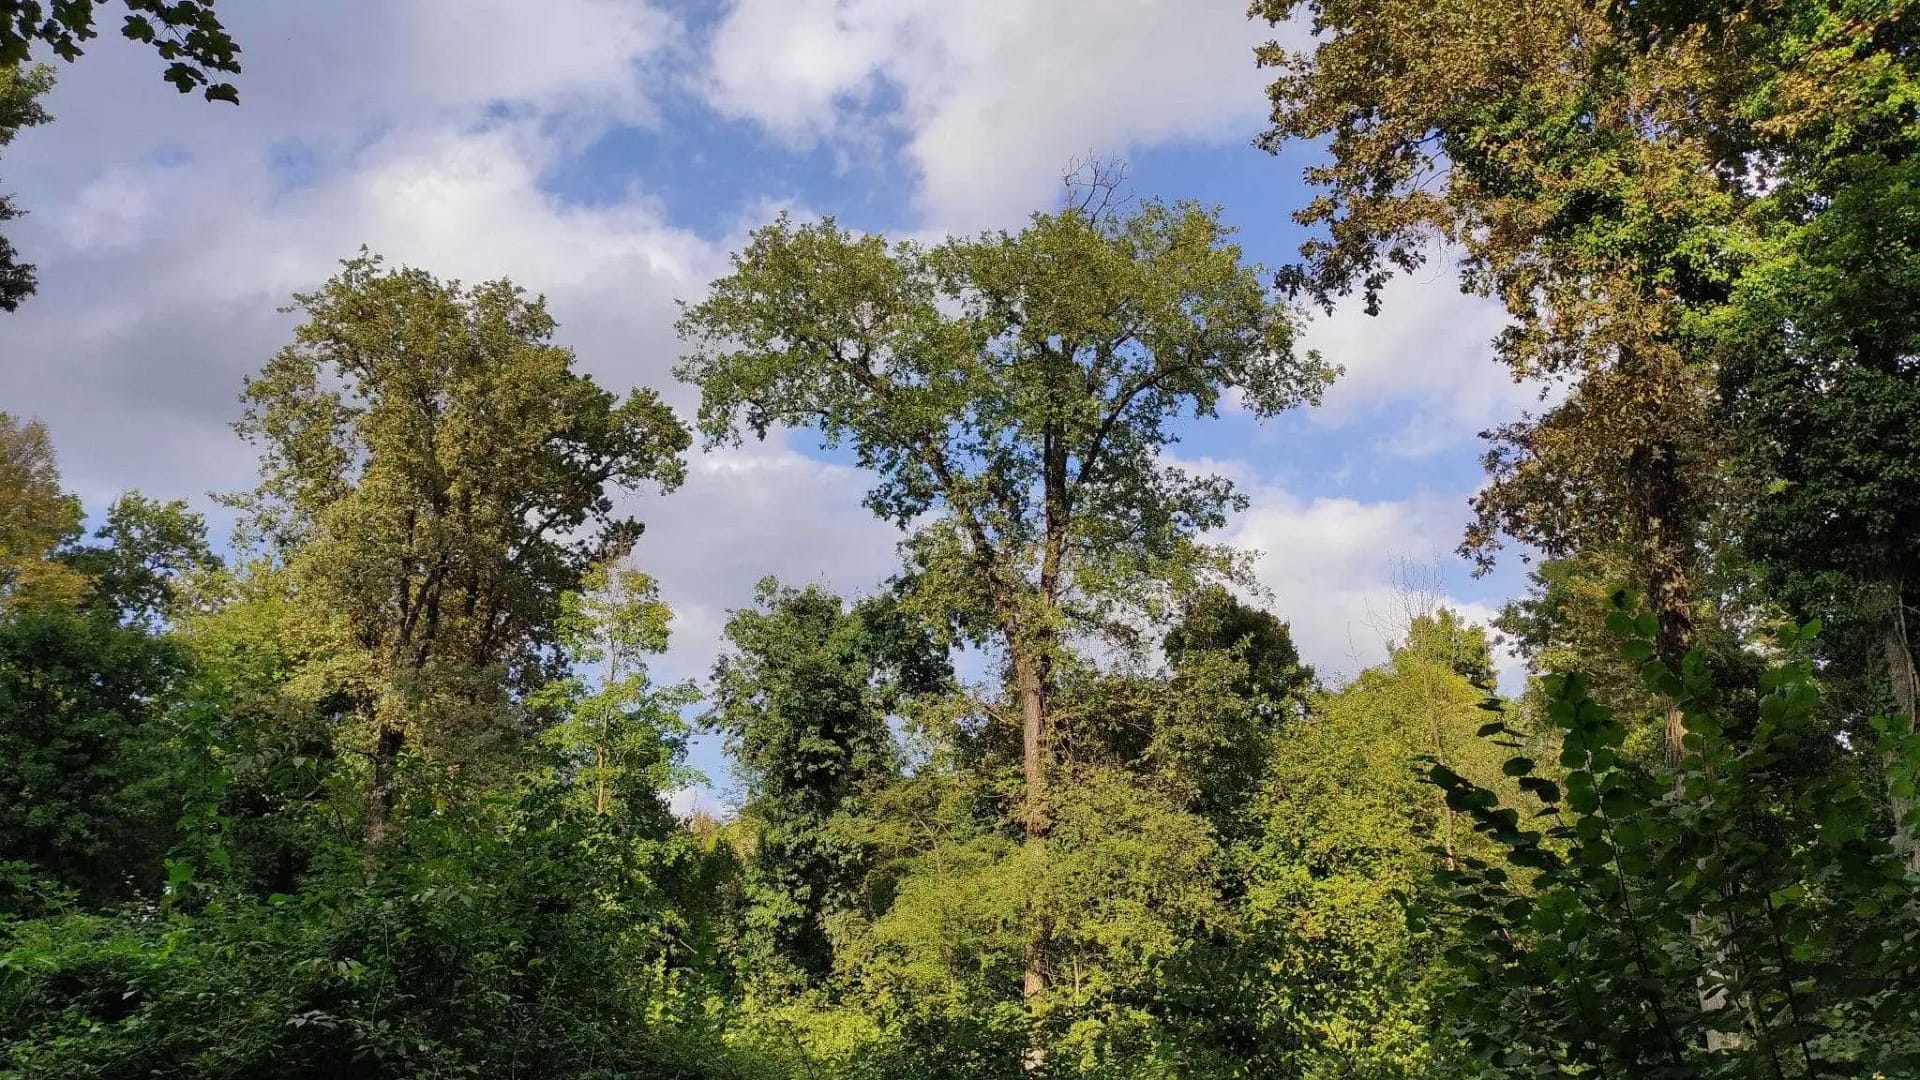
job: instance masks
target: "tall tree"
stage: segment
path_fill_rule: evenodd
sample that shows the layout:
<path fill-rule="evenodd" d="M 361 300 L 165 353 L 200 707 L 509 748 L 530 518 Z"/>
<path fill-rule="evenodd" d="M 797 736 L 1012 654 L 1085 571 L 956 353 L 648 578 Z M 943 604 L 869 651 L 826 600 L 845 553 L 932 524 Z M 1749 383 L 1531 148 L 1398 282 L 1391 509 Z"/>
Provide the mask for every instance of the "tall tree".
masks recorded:
<path fill-rule="evenodd" d="M 28 67 L 0 62 L 0 150 L 9 145 L 21 130 L 49 122 L 51 118 L 39 101 L 53 86 L 52 69 L 44 64 Z M 0 311 L 14 312 L 22 300 L 34 292 L 36 285 L 34 265 L 20 262 L 15 247 L 0 233 Z M 0 190 L 0 223 L 18 219 L 25 212 L 17 208 L 9 194 Z"/>
<path fill-rule="evenodd" d="M 1919 34 L 1912 5 L 1895 1 L 1841 6 L 1808 1 L 1768 5 L 1726 29 L 1684 6 L 1653 27 L 1662 34 L 1705 33 L 1749 59 L 1750 72 L 1735 103 L 1753 119 L 1754 153 L 1770 163 L 1769 187 L 1750 215 L 1756 237 L 1745 273 L 1713 328 L 1720 351 L 1723 417 L 1739 435 L 1733 460 L 1751 496 L 1743 536 L 1798 617 L 1821 616 L 1873 646 L 1847 656 L 1831 654 L 1847 637 L 1835 634 L 1818 645 L 1845 670 L 1875 672 L 1886 691 L 1884 702 L 1911 727 L 1920 693 L 1920 648 L 1913 628 L 1920 614 L 1920 425 L 1920 323 L 1911 299 L 1920 288 L 1920 129 L 1911 104 L 1920 94 Z M 1897 816 L 1905 816 L 1909 798 L 1895 799 Z"/>
<path fill-rule="evenodd" d="M 574 370 L 572 352 L 551 342 L 555 327 L 543 304 L 503 279 L 468 288 L 415 269 L 387 270 L 377 257 L 362 254 L 316 292 L 295 297 L 306 317 L 294 340 L 247 383 L 239 432 L 262 449 L 260 485 L 238 501 L 267 550 L 288 567 L 296 592 L 316 621 L 334 628 L 354 666 L 343 687 L 354 699 L 370 764 L 366 808 L 367 835 L 379 841 L 394 810 L 403 747 L 477 754 L 488 743 L 515 736 L 511 701 L 551 675 L 560 602 L 597 560 L 630 544 L 640 523 L 616 513 L 609 489 L 633 490 L 649 480 L 669 489 L 681 479 L 688 432 L 651 390 L 636 390 L 622 400 Z"/>
<path fill-rule="evenodd" d="M 750 793 L 746 811 L 757 827 L 749 872 L 749 960 L 759 966 L 775 960 L 809 980 L 826 976 L 833 965 L 825 918 L 847 904 L 861 876 L 861 858 L 828 827 L 835 816 L 899 772 L 901 759 L 887 722 L 904 695 L 936 691 L 948 676 L 945 655 L 930 636 L 903 623 L 890 597 L 880 596 L 849 608 L 839 597 L 817 585 L 795 590 L 768 578 L 758 584 L 755 607 L 734 612 L 724 631 L 730 650 L 715 664 L 713 707 L 706 719 L 720 730 Z"/>
<path fill-rule="evenodd" d="M 642 572 L 614 561 L 596 565 L 585 574 L 578 590 L 561 596 L 558 636 L 564 658 L 575 670 L 539 690 L 537 703 L 559 709 L 564 718 L 543 736 L 561 754 L 563 772 L 584 796 L 594 815 L 658 829 L 667 810 L 658 797 L 680 777 L 676 767 L 685 750 L 686 726 L 679 711 L 698 700 L 697 690 L 691 683 L 654 687 L 646 666 L 648 657 L 666 650 L 672 612 L 660 598 L 656 582 Z"/>
<path fill-rule="evenodd" d="M 1505 534 L 1560 557 L 1597 545 L 1627 544 L 1660 622 L 1660 654 L 1675 664 L 1693 643 L 1701 522 L 1711 506 L 1715 458 L 1707 416 L 1712 378 L 1690 320 L 1726 297 L 1737 248 L 1730 239 L 1744 187 L 1728 178 L 1739 168 L 1721 152 L 1730 119 L 1712 108 L 1713 68 L 1729 59 L 1685 35 L 1643 47 L 1607 6 L 1572 0 L 1493 6 L 1481 0 L 1375 4 L 1328 0 L 1268 0 L 1254 10 L 1275 23 L 1305 13 L 1318 31 L 1311 49 L 1266 46 L 1258 60 L 1279 72 L 1270 89 L 1274 120 L 1265 144 L 1330 139 L 1331 159 L 1306 171 L 1322 193 L 1294 216 L 1323 230 L 1284 281 L 1323 301 L 1359 289 L 1375 311 L 1386 279 L 1421 264 L 1435 246 L 1464 252 L 1464 288 L 1501 299 L 1512 319 L 1496 350 L 1518 377 L 1560 378 L 1571 384 L 1563 403 L 1494 432 L 1486 461 L 1493 480 L 1479 495 L 1463 552 L 1487 561 Z"/>
<path fill-rule="evenodd" d="M 1048 832 L 1049 695 L 1069 613 L 1084 627 L 1224 569 L 1225 558 L 1196 539 L 1241 502 L 1225 478 L 1187 473 L 1162 456 L 1183 413 L 1209 417 L 1231 391 L 1262 417 L 1316 398 L 1332 372 L 1316 358 L 1295 356 L 1291 314 L 1242 258 L 1216 214 L 1196 206 L 1148 204 L 1126 216 L 1078 208 L 1035 216 L 1024 230 L 924 245 L 850 234 L 830 220 L 799 226 L 784 218 L 758 231 L 703 302 L 688 308 L 678 326 L 690 347 L 678 374 L 703 388 L 699 425 L 711 443 L 785 426 L 816 428 L 830 445 L 848 444 L 879 480 L 866 501 L 876 513 L 911 532 L 921 602 L 968 616 L 1004 650 L 1021 708 L 1025 843 L 1039 850 Z M 1048 987 L 1046 926 L 1031 916 L 1023 993 L 1038 998 Z"/>

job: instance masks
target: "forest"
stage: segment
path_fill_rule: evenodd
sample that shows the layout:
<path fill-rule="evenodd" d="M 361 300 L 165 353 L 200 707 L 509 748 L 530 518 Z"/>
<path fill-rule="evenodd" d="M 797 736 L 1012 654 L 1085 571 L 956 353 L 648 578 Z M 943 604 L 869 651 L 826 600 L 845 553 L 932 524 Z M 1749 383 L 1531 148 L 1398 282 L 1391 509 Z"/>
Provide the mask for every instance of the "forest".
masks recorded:
<path fill-rule="evenodd" d="M 59 467 L 71 433 L 0 411 L 0 1077 L 1053 1078 L 1920 1078 L 1920 677 L 1920 7 L 1899 0 L 1256 0 L 1247 16 L 1276 40 L 1244 60 L 1268 84 L 1261 149 L 1314 145 L 1307 202 L 1258 207 L 1310 230 L 1292 263 L 1270 270 L 1249 261 L 1214 206 L 1121 194 L 1110 169 L 1088 170 L 1021 228 L 942 237 L 882 237 L 801 213 L 770 214 L 678 316 L 678 377 L 699 407 L 680 416 L 656 386 L 617 394 L 583 371 L 534 281 L 465 283 L 361 249 L 291 300 L 296 330 L 239 386 L 233 447 L 258 462 L 254 486 L 220 496 L 237 535 L 214 536 L 201 509 L 134 491 L 85 508 Z M 1264 419 L 1314 408 L 1343 370 L 1302 340 L 1304 321 L 1340 302 L 1391 304 L 1388 282 L 1458 251 L 1461 287 L 1505 312 L 1486 361 L 1555 391 L 1490 431 L 1462 556 L 1526 567 L 1525 589 L 1484 626 L 1409 581 L 1387 659 L 1343 679 L 1316 671 L 1221 529 L 1249 504 L 1231 477 L 1174 453 L 1182 434 L 1233 409 Z M 796 431 L 858 466 L 869 513 L 898 531 L 885 588 L 858 594 L 767 576 L 729 617 L 705 679 L 658 676 L 676 619 L 642 557 L 632 493 L 673 493 L 696 453 Z M 209 1 L 0 3 L 0 146 L 50 118 L 39 102 L 102 34 L 130 37 L 173 90 L 244 112 L 240 48 Z M 741 795 L 725 812 L 672 810 L 695 738 L 723 740 Z M 33 252 L 0 238 L 0 310 L 37 303 Z M 1525 660 L 1524 686 L 1501 685 L 1499 649 Z M 0 197 L 0 228 L 32 209 Z"/>

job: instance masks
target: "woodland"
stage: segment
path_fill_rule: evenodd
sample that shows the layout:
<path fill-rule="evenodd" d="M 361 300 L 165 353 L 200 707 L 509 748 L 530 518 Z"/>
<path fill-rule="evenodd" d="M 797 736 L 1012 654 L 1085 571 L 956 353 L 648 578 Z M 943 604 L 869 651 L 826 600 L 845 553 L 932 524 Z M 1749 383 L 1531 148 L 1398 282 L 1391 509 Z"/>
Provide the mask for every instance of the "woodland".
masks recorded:
<path fill-rule="evenodd" d="M 1904 0 L 1256 0 L 1250 19 L 1312 28 L 1308 47 L 1259 49 L 1271 113 L 1260 146 L 1316 145 L 1308 203 L 1266 207 L 1313 230 L 1290 266 L 1249 264 L 1212 207 L 1114 198 L 1098 176 L 1018 230 L 908 242 L 784 216 L 762 226 L 680 317 L 678 378 L 699 391 L 698 415 L 678 417 L 654 389 L 614 394 L 583 373 L 532 282 L 459 283 L 361 251 L 293 301 L 297 330 L 241 387 L 236 437 L 258 461 L 256 485 L 223 497 L 243 525 L 226 544 L 189 505 L 128 492 L 89 518 L 60 477 L 56 435 L 30 416 L 0 413 L 0 1076 L 774 1078 L 1884 1078 L 1920 1076 L 1920 690 L 1920 8 Z M 1219 529 L 1247 504 L 1228 478 L 1177 464 L 1168 445 L 1230 404 L 1262 418 L 1314 407 L 1340 368 L 1298 343 L 1303 317 L 1341 301 L 1379 308 L 1387 281 L 1455 250 L 1464 290 L 1499 301 L 1508 318 L 1487 359 L 1559 393 L 1486 435 L 1485 477 L 1459 550 L 1482 565 L 1525 559 L 1528 587 L 1487 627 L 1413 594 L 1387 660 L 1343 681 L 1316 674 Z M 898 564 L 870 595 L 764 579 L 698 683 L 653 678 L 674 618 L 635 552 L 629 493 L 673 491 L 693 450 L 798 430 L 858 462 L 872 514 L 899 528 Z M 147 43 L 172 88 L 245 110 L 238 48 L 207 1 L 8 0 L 0 6 L 0 146 L 48 117 L 39 100 L 99 32 Z M 724 739 L 743 797 L 730 814 L 673 813 L 698 731 Z M 31 254 L 0 240 L 0 310 L 35 302 Z M 1524 689 L 1497 683 L 1499 642 L 1526 659 Z"/>

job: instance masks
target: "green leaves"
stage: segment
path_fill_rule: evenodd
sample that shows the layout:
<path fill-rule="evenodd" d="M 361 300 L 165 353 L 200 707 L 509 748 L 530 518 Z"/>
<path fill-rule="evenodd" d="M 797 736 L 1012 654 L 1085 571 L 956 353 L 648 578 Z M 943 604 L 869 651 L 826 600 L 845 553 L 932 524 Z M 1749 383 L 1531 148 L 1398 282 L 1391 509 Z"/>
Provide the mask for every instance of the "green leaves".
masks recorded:
<path fill-rule="evenodd" d="M 641 523 L 614 513 L 613 492 L 678 485 L 691 436 L 654 392 L 636 389 L 622 400 L 575 370 L 572 351 L 552 343 L 555 326 L 543 303 L 505 280 L 467 287 L 412 269 L 391 270 L 365 253 L 315 292 L 295 297 L 305 317 L 293 341 L 247 382 L 238 431 L 262 450 L 260 486 L 236 500 L 251 532 L 286 569 L 292 595 L 317 633 L 334 639 L 315 672 L 351 701 L 372 763 L 366 816 L 375 834 L 397 796 L 397 769 L 402 748 L 484 770 L 478 748 L 504 744 L 503 731 L 538 723 L 523 714 L 526 696 L 555 676 L 559 648 L 582 644 L 564 608 L 595 564 L 627 554 Z M 641 651 L 664 635 L 664 611 L 641 596 L 631 608 L 581 613 L 620 655 Z"/>
<path fill-rule="evenodd" d="M 1095 220 L 1080 214 L 1037 215 L 1020 234 L 993 233 L 926 246 L 846 233 L 831 220 L 798 226 L 784 218 L 759 230 L 702 302 L 687 309 L 678 326 L 689 347 L 676 374 L 702 387 L 700 428 L 710 443 L 779 426 L 817 429 L 831 445 L 848 444 L 877 480 L 867 503 L 878 515 L 905 526 L 936 505 L 965 551 L 966 566 L 950 571 L 984 586 L 1004 613 L 1030 588 L 1049 594 L 1071 579 L 1093 600 L 1131 603 L 1199 571 L 1211 559 L 1192 539 L 1240 504 L 1224 479 L 1188 475 L 1161 460 L 1172 418 L 1189 411 L 1210 416 L 1224 393 L 1237 392 L 1263 415 L 1315 399 L 1332 373 L 1322 362 L 1294 355 L 1292 314 L 1241 259 L 1215 215 L 1194 206 L 1149 204 L 1125 220 Z M 930 584 L 950 572 L 931 565 L 919 578 Z M 918 548 L 927 555 L 952 549 L 928 542 Z"/>
<path fill-rule="evenodd" d="M 120 31 L 127 39 L 150 46 L 166 64 L 162 78 L 184 94 L 201 88 L 207 100 L 238 103 L 237 89 L 230 83 L 212 81 L 215 75 L 239 74 L 238 47 L 217 17 L 212 0 L 121 0 L 128 13 L 123 18 Z M 0 70 L 23 64 L 30 60 L 35 46 L 41 44 L 69 63 L 79 58 L 86 42 L 97 36 L 94 19 L 104 0 L 17 0 L 0 13 Z"/>
<path fill-rule="evenodd" d="M 1886 894 L 1878 883 L 1902 876 L 1899 853 L 1868 835 L 1872 791 L 1850 769 L 1803 769 L 1800 758 L 1832 753 L 1812 722 L 1819 695 L 1804 663 L 1786 660 L 1766 671 L 1745 715 L 1729 715 L 1727 693 L 1696 654 L 1687 658 L 1678 677 L 1656 661 L 1646 664 L 1649 683 L 1671 694 L 1670 708 L 1686 717 L 1687 755 L 1676 764 L 1642 762 L 1619 751 L 1625 728 L 1588 695 L 1588 681 L 1573 674 L 1546 678 L 1546 715 L 1559 727 L 1562 772 L 1550 780 L 1532 757 L 1512 757 L 1501 770 L 1542 801 L 1557 824 L 1542 835 L 1520 829 L 1512 811 L 1450 770 L 1434 768 L 1431 778 L 1527 878 L 1469 865 L 1451 875 L 1459 912 L 1522 911 L 1532 895 L 1523 938 L 1512 921 L 1467 917 L 1467 939 L 1450 954 L 1462 983 L 1451 1003 L 1475 1051 L 1507 1075 L 1528 1076 L 1550 1069 L 1644 1075 L 1778 1076 L 1788 1045 L 1798 1074 L 1902 1071 L 1915 1051 L 1908 1018 L 1867 1020 L 1861 1002 L 1885 995 L 1908 1001 L 1901 968 L 1914 956 L 1915 940 L 1902 928 L 1917 910 L 1910 882 Z M 1623 593 L 1609 622 L 1632 660 L 1654 629 Z M 1705 1032 L 1758 1032 L 1748 1041 L 1707 1041 Z M 1893 949 L 1893 955 L 1850 947 L 1857 934 Z M 1496 1013 L 1482 1003 L 1496 997 L 1508 1006 Z M 1804 628 L 1782 637 L 1804 642 Z"/>

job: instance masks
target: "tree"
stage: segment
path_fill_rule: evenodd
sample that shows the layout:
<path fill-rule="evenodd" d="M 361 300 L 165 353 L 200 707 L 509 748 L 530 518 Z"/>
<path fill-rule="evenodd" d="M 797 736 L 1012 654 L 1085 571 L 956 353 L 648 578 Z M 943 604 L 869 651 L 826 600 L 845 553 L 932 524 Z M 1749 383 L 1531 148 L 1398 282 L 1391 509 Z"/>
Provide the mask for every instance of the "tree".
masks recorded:
<path fill-rule="evenodd" d="M 1263 1071 L 1275 1075 L 1435 1078 L 1468 1074 L 1441 1022 L 1442 955 L 1453 929 L 1441 920 L 1413 926 L 1408 914 L 1437 900 L 1436 873 L 1451 862 L 1491 851 L 1423 780 L 1423 761 L 1439 761 L 1489 787 L 1513 788 L 1500 774 L 1501 751 L 1474 736 L 1491 716 L 1491 658 L 1484 633 L 1443 608 L 1415 615 L 1385 662 L 1362 671 L 1352 682 L 1315 700 L 1310 714 L 1277 739 L 1263 777 L 1257 829 L 1248 846 L 1247 934 L 1262 977 L 1256 985 Z"/>
<path fill-rule="evenodd" d="M 168 62 L 162 77 L 184 94 L 200 88 L 208 101 L 238 102 L 237 89 L 230 83 L 213 81 L 213 75 L 239 74 L 238 47 L 217 17 L 212 0 L 120 0 L 127 10 L 121 29 L 126 38 L 152 46 L 161 59 Z M 63 60 L 71 62 L 82 54 L 83 43 L 97 36 L 95 17 L 104 0 L 8 0 L 0 6 L 0 70 L 28 62 L 36 44 L 44 45 Z"/>
<path fill-rule="evenodd" d="M 62 549 L 78 537 L 83 517 L 78 499 L 62 490 L 53 447 L 46 427 L 38 421 L 20 421 L 0 411 L 0 613 L 24 607 L 76 602 L 85 589 L 85 579 L 58 556 Z"/>
<path fill-rule="evenodd" d="M 565 717 L 542 736 L 561 755 L 563 773 L 585 796 L 593 814 L 604 818 L 613 815 L 660 830 L 665 809 L 658 797 L 680 778 L 676 766 L 684 751 L 686 727 L 679 710 L 699 699 L 691 683 L 657 688 L 651 685 L 645 659 L 666 650 L 671 612 L 659 597 L 656 583 L 640 571 L 607 561 L 587 571 L 578 590 L 562 596 L 558 632 L 560 648 L 575 671 L 542 688 L 535 696 L 536 704 L 559 709 Z"/>
<path fill-rule="evenodd" d="M 414 269 L 389 270 L 364 252 L 318 291 L 295 297 L 306 317 L 294 340 L 247 383 L 239 432 L 262 449 L 260 485 L 237 501 L 269 552 L 289 569 L 293 589 L 316 624 L 329 627 L 352 664 L 341 685 L 354 701 L 369 766 L 365 817 L 369 838 L 381 839 L 394 809 L 402 748 L 451 753 L 450 765 L 483 768 L 489 747 L 517 739 L 514 702 L 552 675 L 560 601 L 605 554 L 626 549 L 641 526 L 616 512 L 608 489 L 633 490 L 649 480 L 669 489 L 680 480 L 689 435 L 652 391 L 635 390 L 622 401 L 573 369 L 571 350 L 550 343 L 555 327 L 543 304 L 504 280 L 467 288 Z"/>
<path fill-rule="evenodd" d="M 1904 3 L 1871 3 L 1837 9 L 1825 4 L 1789 3 L 1769 7 L 1717 36 L 1749 59 L 1750 75 L 1734 104 L 1754 117 L 1753 152 L 1770 162 L 1770 186 L 1750 214 L 1755 235 L 1747 265 L 1727 305 L 1709 327 L 1719 350 L 1722 417 L 1738 435 L 1733 465 L 1750 496 L 1743 536 L 1748 551 L 1770 572 L 1778 595 L 1799 620 L 1820 615 L 1831 627 L 1816 645 L 1838 662 L 1834 674 L 1872 672 L 1883 691 L 1873 708 L 1891 710 L 1910 728 L 1920 696 L 1920 651 L 1911 629 L 1920 601 L 1920 467 L 1910 449 L 1920 434 L 1920 324 L 1910 300 L 1920 283 L 1920 131 L 1904 103 L 1920 92 L 1913 14 Z M 1681 9 L 1657 26 L 1664 33 L 1696 32 L 1709 13 Z M 1895 816 L 1906 816 L 1910 799 L 1894 799 Z"/>
<path fill-rule="evenodd" d="M 1477 515 L 1461 550 L 1487 564 L 1505 534 L 1557 557 L 1611 543 L 1631 552 L 1661 626 L 1660 653 L 1674 663 L 1691 647 L 1696 619 L 1700 528 L 1716 501 L 1708 352 L 1694 334 L 1693 319 L 1724 300 L 1738 263 L 1737 227 L 1747 163 L 1722 151 L 1738 121 L 1714 108 L 1721 85 L 1712 77 L 1729 59 L 1695 36 L 1679 35 L 1646 46 L 1615 18 L 1618 8 L 1572 1 L 1516 6 L 1473 0 L 1386 4 L 1273 0 L 1254 10 L 1274 23 L 1309 12 L 1318 32 L 1312 49 L 1294 53 L 1274 43 L 1259 51 L 1260 64 L 1278 69 L 1266 146 L 1328 138 L 1333 159 L 1306 172 L 1322 193 L 1294 216 L 1327 232 L 1303 244 L 1304 262 L 1282 276 L 1285 283 L 1322 301 L 1358 289 L 1372 312 L 1390 275 L 1419 266 L 1436 240 L 1464 251 L 1463 289 L 1500 298 L 1513 320 L 1495 345 L 1517 377 L 1564 378 L 1572 385 L 1563 403 L 1492 432 L 1486 463 L 1493 480 L 1474 498 Z"/>
<path fill-rule="evenodd" d="M 0 150 L 9 145 L 21 130 L 48 122 L 52 118 L 38 102 L 53 86 L 52 69 L 44 64 L 28 67 L 0 60 Z M 19 261 L 15 248 L 4 235 L 0 235 L 0 311 L 12 312 L 36 287 L 35 267 Z M 15 206 L 10 195 L 0 191 L 0 224 L 16 219 L 25 213 Z"/>
<path fill-rule="evenodd" d="M 1244 262 L 1214 213 L 1189 205 L 1148 205 L 1125 217 L 1076 209 L 1035 216 L 1025 230 L 923 246 L 849 234 L 830 220 L 799 226 L 784 218 L 758 231 L 704 301 L 687 309 L 678 327 L 690 346 L 678 374 L 702 387 L 700 426 L 710 443 L 784 426 L 816 428 L 830 445 L 848 444 L 878 479 L 866 502 L 878 514 L 911 531 L 917 602 L 959 618 L 1005 651 L 1021 710 L 1025 842 L 1039 849 L 1047 835 L 1051 673 L 1068 627 L 1096 627 L 1121 608 L 1152 603 L 1225 569 L 1225 557 L 1197 540 L 1240 502 L 1224 478 L 1187 473 L 1161 456 L 1182 413 L 1210 416 L 1230 391 L 1262 417 L 1316 397 L 1332 373 L 1318 358 L 1295 356 L 1291 315 Z M 1046 926 L 1035 916 L 1023 982 L 1030 999 L 1047 988 Z"/>
<path fill-rule="evenodd" d="M 852 606 L 818 585 L 794 590 L 768 578 L 758 584 L 755 607 L 733 612 L 724 631 L 730 649 L 715 664 L 713 704 L 706 721 L 719 729 L 749 792 L 745 812 L 755 825 L 754 848 L 749 864 L 748 959 L 764 972 L 769 962 L 784 963 L 805 980 L 817 981 L 831 972 L 832 954 L 826 931 L 827 917 L 849 905 L 864 873 L 862 853 L 829 829 L 834 817 L 899 773 L 900 759 L 888 721 L 907 695 L 936 691 L 948 677 L 945 655 L 929 635 L 904 623 L 892 598 L 882 595 Z"/>
<path fill-rule="evenodd" d="M 1237 695 L 1259 704 L 1264 719 L 1276 728 L 1304 711 L 1304 699 L 1316 681 L 1312 667 L 1302 664 L 1288 624 L 1269 611 L 1243 602 L 1222 586 L 1212 586 L 1200 592 L 1184 609 L 1178 622 L 1165 634 L 1164 649 L 1170 665 L 1176 669 L 1207 651 L 1234 654 L 1245 666 L 1244 676 L 1233 688 Z"/>
<path fill-rule="evenodd" d="M 95 902 L 124 897 L 133 888 L 153 886 L 174 824 L 154 787 L 166 787 L 164 743 L 154 734 L 169 699 L 177 693 L 190 667 L 183 648 L 141 626 L 121 626 L 109 618 L 58 608 L 24 612 L 0 619 L 0 792 L 0 865 L 26 866 L 31 876 L 58 883 Z"/>
<path fill-rule="evenodd" d="M 1277 742 L 1287 739 L 1291 725 L 1304 721 L 1316 677 L 1312 668 L 1302 663 L 1288 625 L 1269 611 L 1242 602 L 1222 586 L 1207 587 L 1188 605 L 1163 640 L 1174 694 L 1195 705 L 1194 723 L 1182 724 L 1164 714 L 1154 738 L 1156 755 L 1164 763 L 1178 757 L 1197 758 L 1185 767 L 1193 774 L 1198 792 L 1195 806 L 1224 838 L 1237 839 L 1245 824 L 1246 811 L 1257 796 Z M 1183 713 L 1162 706 L 1162 713 Z"/>
<path fill-rule="evenodd" d="M 151 626 L 168 615 L 174 607 L 179 579 L 188 574 L 216 569 L 220 564 L 208 545 L 204 516 L 189 510 L 185 501 L 159 502 L 134 491 L 115 499 L 94 538 L 106 543 L 78 548 L 71 553 L 68 562 L 90 579 L 90 603 L 100 606 L 121 623 Z"/>

